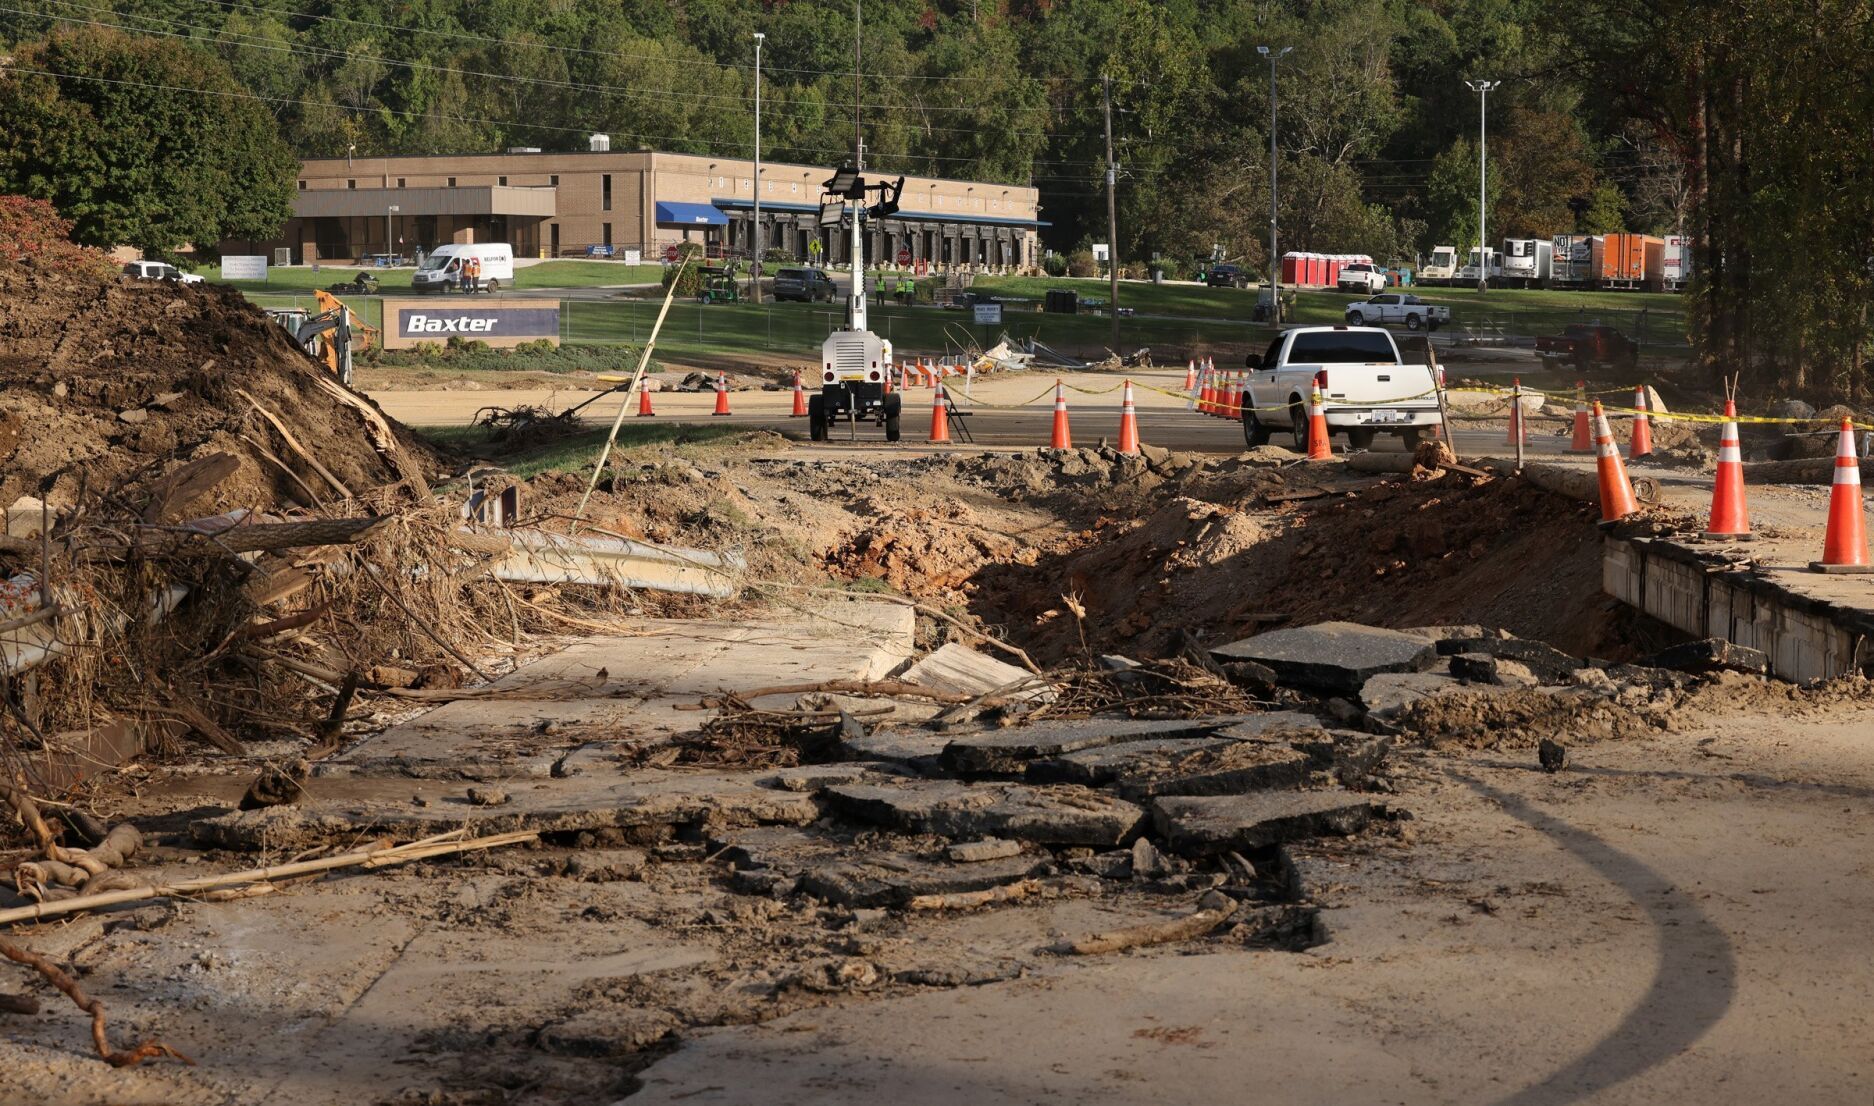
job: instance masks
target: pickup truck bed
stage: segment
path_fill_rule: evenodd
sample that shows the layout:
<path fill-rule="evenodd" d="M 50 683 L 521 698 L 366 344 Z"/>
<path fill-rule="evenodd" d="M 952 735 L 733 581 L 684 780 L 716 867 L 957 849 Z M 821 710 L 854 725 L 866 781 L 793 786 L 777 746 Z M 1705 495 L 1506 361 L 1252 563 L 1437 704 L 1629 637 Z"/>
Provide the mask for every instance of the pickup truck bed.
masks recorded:
<path fill-rule="evenodd" d="M 1277 430 L 1287 430 L 1300 450 L 1308 448 L 1308 403 L 1316 379 L 1324 376 L 1323 409 L 1330 435 L 1343 432 L 1354 449 L 1369 448 L 1379 433 L 1398 435 L 1408 448 L 1416 448 L 1441 421 L 1436 384 L 1429 366 L 1404 362 L 1389 332 L 1374 327 L 1299 327 L 1279 335 L 1264 355 L 1251 355 L 1244 425 L 1246 443 L 1252 447 L 1266 444 Z"/>

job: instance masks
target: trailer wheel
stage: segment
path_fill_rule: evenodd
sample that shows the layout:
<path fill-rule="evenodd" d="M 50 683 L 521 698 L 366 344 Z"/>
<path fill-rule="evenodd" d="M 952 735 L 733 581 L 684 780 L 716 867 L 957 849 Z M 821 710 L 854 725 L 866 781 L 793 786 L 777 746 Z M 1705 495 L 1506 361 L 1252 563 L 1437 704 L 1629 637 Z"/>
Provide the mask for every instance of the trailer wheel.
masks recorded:
<path fill-rule="evenodd" d="M 885 437 L 888 442 L 898 442 L 901 438 L 901 422 L 902 394 L 893 393 L 884 397 L 884 421 Z"/>
<path fill-rule="evenodd" d="M 811 441 L 827 441 L 829 435 L 827 415 L 823 395 L 814 395 L 809 397 L 808 408 Z"/>

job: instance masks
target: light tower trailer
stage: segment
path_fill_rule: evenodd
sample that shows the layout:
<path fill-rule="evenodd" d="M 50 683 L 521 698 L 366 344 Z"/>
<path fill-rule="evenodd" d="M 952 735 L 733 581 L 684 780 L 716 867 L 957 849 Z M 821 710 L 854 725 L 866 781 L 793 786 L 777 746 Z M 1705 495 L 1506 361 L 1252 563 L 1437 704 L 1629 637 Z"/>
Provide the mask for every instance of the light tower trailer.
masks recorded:
<path fill-rule="evenodd" d="M 868 329 L 864 242 L 866 224 L 896 213 L 904 179 L 869 186 L 853 167 L 842 167 L 824 185 L 827 195 L 822 200 L 821 226 L 840 225 L 850 214 L 851 276 L 845 328 L 836 330 L 823 342 L 821 390 L 807 400 L 811 437 L 815 442 L 828 440 L 833 423 L 847 421 L 854 439 L 860 422 L 875 422 L 884 429 L 886 440 L 893 443 L 901 439 L 902 394 L 888 390 L 894 352 L 891 343 Z M 868 207 L 865 202 L 868 191 L 879 193 L 878 203 Z"/>

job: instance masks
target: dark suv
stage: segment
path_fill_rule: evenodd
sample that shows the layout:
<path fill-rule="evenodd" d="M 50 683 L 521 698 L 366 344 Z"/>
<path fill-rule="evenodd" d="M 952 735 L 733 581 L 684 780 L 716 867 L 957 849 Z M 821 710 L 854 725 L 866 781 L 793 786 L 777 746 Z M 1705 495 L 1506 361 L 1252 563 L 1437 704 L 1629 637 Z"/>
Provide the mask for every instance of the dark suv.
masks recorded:
<path fill-rule="evenodd" d="M 820 270 L 807 268 L 783 268 L 776 271 L 773 281 L 773 297 L 777 300 L 794 300 L 804 302 L 832 302 L 836 295 L 836 288 L 830 277 Z"/>
<path fill-rule="evenodd" d="M 1212 287 L 1246 288 L 1250 282 L 1250 275 L 1239 266 L 1228 264 L 1218 264 L 1210 267 L 1205 274 L 1205 283 Z"/>

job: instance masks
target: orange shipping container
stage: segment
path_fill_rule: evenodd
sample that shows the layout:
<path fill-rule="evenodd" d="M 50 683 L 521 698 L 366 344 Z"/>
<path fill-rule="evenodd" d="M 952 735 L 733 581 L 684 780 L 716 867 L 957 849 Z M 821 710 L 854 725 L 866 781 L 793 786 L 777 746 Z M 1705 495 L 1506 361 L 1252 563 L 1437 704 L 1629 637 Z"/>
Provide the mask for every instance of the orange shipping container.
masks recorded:
<path fill-rule="evenodd" d="M 1647 286 L 1657 286 L 1663 278 L 1664 256 L 1664 240 L 1655 236 L 1626 233 L 1612 233 L 1593 239 L 1591 258 L 1592 281 L 1600 287 L 1632 289 Z"/>

